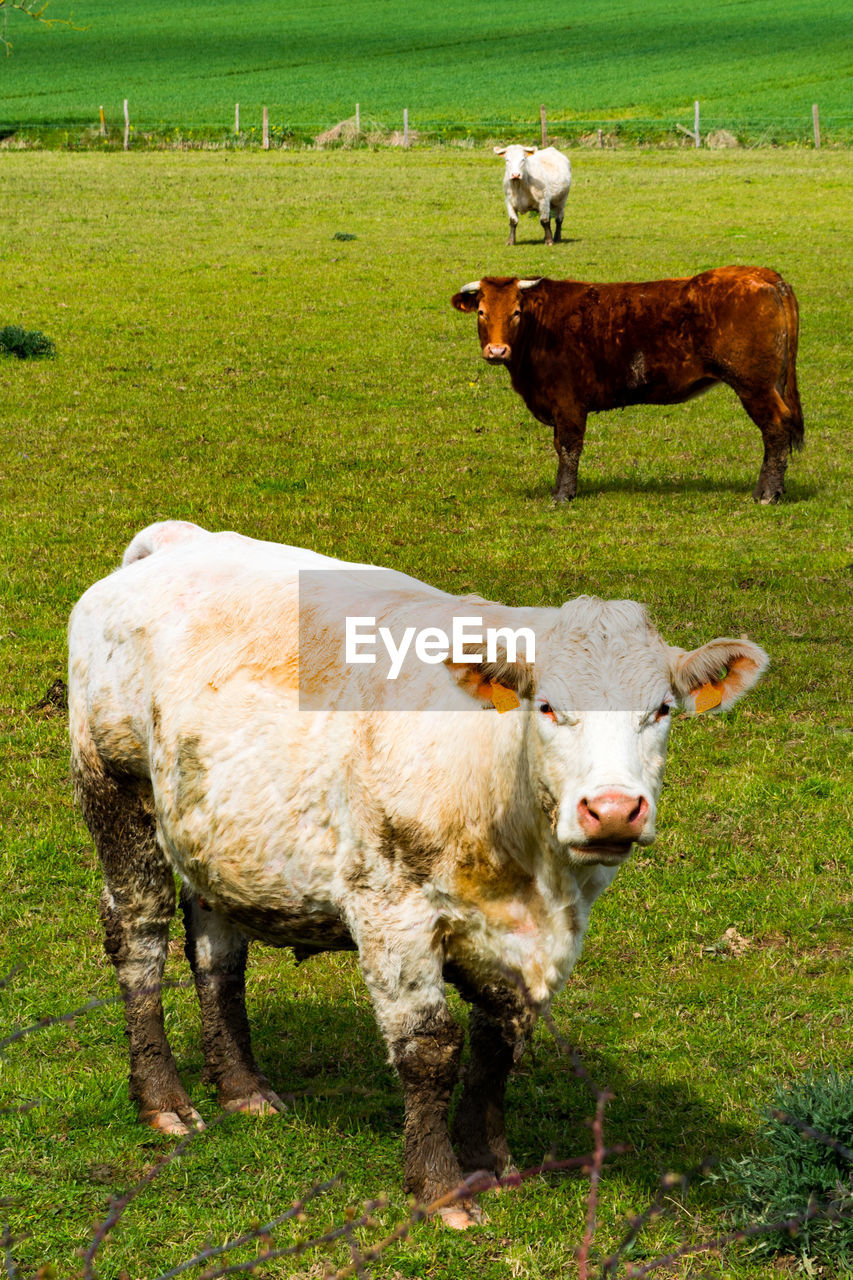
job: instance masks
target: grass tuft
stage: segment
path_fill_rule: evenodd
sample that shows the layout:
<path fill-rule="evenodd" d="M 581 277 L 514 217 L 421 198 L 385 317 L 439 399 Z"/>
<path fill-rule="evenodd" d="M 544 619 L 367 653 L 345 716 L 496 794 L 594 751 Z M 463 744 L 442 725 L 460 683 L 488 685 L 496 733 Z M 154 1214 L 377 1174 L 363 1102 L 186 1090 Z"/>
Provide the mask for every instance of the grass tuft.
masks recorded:
<path fill-rule="evenodd" d="M 832 1069 L 825 1072 L 812 1072 L 775 1092 L 774 1105 L 765 1111 L 756 1146 L 749 1153 L 724 1165 L 715 1178 L 724 1178 L 735 1193 L 733 1212 L 743 1225 L 759 1222 L 780 1224 L 779 1228 L 759 1237 L 754 1249 L 761 1254 L 794 1253 L 804 1260 L 829 1261 L 853 1269 L 853 1073 L 842 1074 Z M 803 1206 L 808 1205 L 813 1215 L 792 1228 L 783 1224 L 803 1214 Z"/>
<path fill-rule="evenodd" d="M 13 355 L 20 359 L 41 358 L 53 358 L 56 353 L 54 342 L 39 330 L 26 330 L 19 326 L 11 325 L 0 329 L 0 351 L 7 355 Z"/>

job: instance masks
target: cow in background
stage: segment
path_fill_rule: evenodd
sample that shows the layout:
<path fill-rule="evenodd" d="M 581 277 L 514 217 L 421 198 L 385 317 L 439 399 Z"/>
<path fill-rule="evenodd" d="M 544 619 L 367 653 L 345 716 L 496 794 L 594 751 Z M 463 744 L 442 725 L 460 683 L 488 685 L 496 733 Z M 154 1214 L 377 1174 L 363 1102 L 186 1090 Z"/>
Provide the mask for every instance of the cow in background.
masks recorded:
<path fill-rule="evenodd" d="M 722 381 L 732 387 L 763 436 L 764 458 L 753 496 L 758 503 L 774 503 L 782 496 L 789 452 L 803 446 L 804 424 L 797 386 L 798 306 L 793 290 L 774 269 L 730 265 L 690 277 L 639 283 L 594 284 L 570 280 L 486 278 L 466 284 L 451 300 L 456 310 L 477 313 L 482 358 L 507 367 L 513 386 L 537 420 L 553 428 L 558 470 L 553 496 L 557 504 L 574 498 L 588 413 L 641 404 L 671 404 L 688 400 Z"/>
<path fill-rule="evenodd" d="M 560 242 L 564 211 L 571 184 L 571 167 L 569 158 L 552 146 L 539 150 L 535 147 L 512 145 L 504 148 L 494 147 L 495 154 L 506 158 L 503 186 L 509 222 L 508 245 L 514 245 L 519 214 L 537 211 L 544 232 L 545 244 Z M 550 222 L 552 212 L 555 220 L 555 232 L 552 238 Z"/>
<path fill-rule="evenodd" d="M 666 644 L 639 603 L 581 597 L 556 608 L 515 608 L 449 595 L 412 578 L 180 521 L 143 529 L 127 549 L 122 567 L 87 590 L 72 612 L 69 630 L 69 708 L 73 786 L 99 855 L 105 882 L 100 904 L 106 944 L 123 995 L 130 1049 L 130 1091 L 142 1121 L 169 1135 L 204 1126 L 178 1075 L 165 1030 L 161 991 L 178 875 L 189 959 L 201 1008 L 205 1074 L 226 1110 L 265 1113 L 283 1106 L 253 1058 L 245 1004 L 245 970 L 249 938 L 293 948 L 298 960 L 325 950 L 356 949 L 380 1028 L 405 1095 L 405 1184 L 422 1203 L 431 1204 L 476 1169 L 502 1173 L 510 1162 L 504 1127 L 504 1087 L 534 1022 L 566 982 L 580 952 L 591 907 L 636 845 L 652 844 L 672 709 L 726 710 L 757 681 L 768 659 L 749 639 L 715 639 L 689 652 Z M 365 706 L 352 708 L 340 634 L 344 611 L 398 635 L 410 626 L 423 638 L 456 617 L 480 613 L 488 626 L 532 629 L 536 658 L 476 644 L 450 661 L 430 653 L 400 673 L 406 710 L 381 710 L 388 668 L 363 664 Z M 471 1004 L 470 1051 L 450 1136 L 447 1110 L 460 1070 L 463 1033 L 446 1006 L 449 980 Z M 441 1207 L 449 1226 L 470 1226 L 476 1205 Z M 307 694 L 321 710 L 303 709 Z"/>

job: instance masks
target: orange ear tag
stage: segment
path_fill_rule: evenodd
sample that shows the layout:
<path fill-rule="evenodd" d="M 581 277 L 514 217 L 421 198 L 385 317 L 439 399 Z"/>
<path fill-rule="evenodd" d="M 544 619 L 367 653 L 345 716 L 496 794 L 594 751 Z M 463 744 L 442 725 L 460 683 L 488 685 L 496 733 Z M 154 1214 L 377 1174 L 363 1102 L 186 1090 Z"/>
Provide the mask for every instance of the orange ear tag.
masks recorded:
<path fill-rule="evenodd" d="M 694 710 L 696 714 L 700 714 L 719 705 L 723 700 L 722 683 L 708 682 L 699 688 L 694 695 Z"/>
<path fill-rule="evenodd" d="M 493 681 L 491 684 L 491 697 L 493 704 L 498 712 L 502 714 L 520 706 L 520 701 L 517 695 L 512 689 Z"/>

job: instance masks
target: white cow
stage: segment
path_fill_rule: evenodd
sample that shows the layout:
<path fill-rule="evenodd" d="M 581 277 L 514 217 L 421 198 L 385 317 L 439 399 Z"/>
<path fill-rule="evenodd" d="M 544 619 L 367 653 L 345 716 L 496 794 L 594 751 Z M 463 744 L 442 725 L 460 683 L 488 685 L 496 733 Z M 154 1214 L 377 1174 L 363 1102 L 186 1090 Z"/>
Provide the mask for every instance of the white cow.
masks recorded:
<path fill-rule="evenodd" d="M 177 873 L 186 925 L 186 947 L 200 1000 L 206 1073 L 226 1109 L 264 1112 L 282 1106 L 253 1059 L 243 997 L 248 938 L 294 947 L 298 959 L 324 950 L 356 948 L 382 1033 L 405 1090 L 405 1186 L 429 1204 L 476 1168 L 500 1173 L 510 1161 L 503 1125 L 504 1084 L 536 1017 L 565 984 L 580 951 L 591 906 L 636 844 L 652 843 L 672 706 L 727 708 L 756 682 L 767 656 L 749 640 L 718 639 L 689 652 L 665 644 L 638 603 L 581 597 L 558 608 L 513 608 L 446 594 L 406 576 L 177 521 L 148 527 L 131 542 L 121 568 L 89 589 L 74 609 L 69 628 L 69 703 L 74 789 L 97 846 L 106 882 L 100 905 L 107 947 L 124 997 L 130 1045 L 130 1089 L 142 1119 L 163 1132 L 182 1133 L 202 1123 L 179 1079 L 165 1034 L 160 994 Z M 459 1072 L 462 1032 L 448 1011 L 444 987 L 449 979 L 471 1003 L 471 1054 L 450 1140 L 447 1105 Z M 437 637 L 478 614 L 494 641 L 444 655 Z M 357 617 L 362 647 L 348 674 L 341 637 L 346 617 Z M 536 647 L 513 655 L 508 630 L 533 632 Z M 411 627 L 410 645 L 397 681 L 391 681 L 390 641 L 399 655 Z M 451 1226 L 470 1225 L 473 1205 L 443 1209 Z"/>
<path fill-rule="evenodd" d="M 494 147 L 495 154 L 506 159 L 503 183 L 509 226 L 508 245 L 514 245 L 519 215 L 526 212 L 538 211 L 539 219 L 544 229 L 546 245 L 560 241 L 565 205 L 569 194 L 571 181 L 571 166 L 568 157 L 552 146 L 539 150 L 535 147 L 512 145 L 504 148 Z M 552 211 L 555 219 L 555 233 L 552 239 L 550 220 Z"/>

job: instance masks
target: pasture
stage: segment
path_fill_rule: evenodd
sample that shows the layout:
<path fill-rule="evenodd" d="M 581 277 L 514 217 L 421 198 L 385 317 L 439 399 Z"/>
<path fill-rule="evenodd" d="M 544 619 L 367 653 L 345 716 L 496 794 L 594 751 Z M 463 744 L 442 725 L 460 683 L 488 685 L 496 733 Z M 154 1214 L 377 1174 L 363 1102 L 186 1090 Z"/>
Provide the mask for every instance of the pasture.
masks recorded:
<path fill-rule="evenodd" d="M 80 129 L 97 125 L 100 104 L 112 125 L 120 122 L 123 98 L 128 98 L 135 128 L 226 130 L 234 123 L 234 102 L 240 102 L 243 129 L 259 128 L 262 106 L 268 105 L 274 126 L 315 133 L 352 114 L 359 101 L 363 119 L 398 129 L 406 106 L 414 127 L 438 132 L 509 128 L 513 122 L 537 122 L 540 103 L 546 103 L 550 119 L 571 122 L 579 132 L 601 121 L 621 122 L 630 136 L 674 135 L 674 121 L 692 125 L 693 99 L 702 100 L 703 129 L 726 127 L 754 140 L 810 138 L 811 105 L 819 102 L 826 140 L 850 139 L 852 121 L 847 90 L 850 12 L 842 0 L 714 0 L 703 6 L 702 21 L 675 0 L 645 0 L 627 13 L 592 0 L 553 6 L 546 16 L 532 0 L 499 0 L 485 8 L 438 0 L 427 11 L 388 4 L 387 0 L 328 0 L 284 9 L 274 0 L 253 0 L 236 11 L 210 0 L 187 6 L 165 6 L 158 0 L 54 0 L 47 17 L 72 17 L 79 30 L 40 28 L 22 15 L 10 14 L 7 32 L 15 51 L 3 68 L 0 125 Z"/>
<path fill-rule="evenodd" d="M 850 1066 L 850 747 L 850 164 L 845 153 L 591 153 L 577 160 L 561 245 L 545 249 L 536 219 L 521 221 L 517 248 L 506 248 L 500 162 L 488 152 L 4 155 L 3 324 L 43 330 L 58 346 L 55 361 L 0 363 L 2 537 L 2 930 L 0 1007 L 5 1032 L 116 994 L 96 912 L 100 881 L 91 842 L 70 798 L 65 714 L 42 695 L 64 671 L 66 615 L 84 588 L 115 566 L 133 533 L 151 520 L 178 517 L 398 568 L 449 589 L 516 603 L 556 603 L 582 591 L 644 600 L 665 637 L 686 647 L 717 635 L 747 633 L 770 652 L 771 668 L 754 695 L 728 715 L 675 723 L 655 845 L 634 855 L 595 910 L 581 962 L 554 1009 L 557 1026 L 615 1098 L 606 1111 L 605 1140 L 631 1144 L 603 1172 L 596 1248 L 603 1257 L 654 1193 L 659 1173 L 742 1151 L 775 1084 L 822 1065 Z M 795 287 L 801 310 L 799 374 L 807 449 L 793 458 L 780 507 L 751 503 L 761 437 L 727 388 L 685 405 L 610 413 L 591 418 L 574 505 L 551 508 L 552 442 L 511 390 L 506 372 L 480 360 L 473 321 L 449 307 L 459 285 L 487 273 L 637 280 L 695 272 L 731 261 L 772 265 Z M 400 1187 L 402 1101 L 352 957 L 318 958 L 297 967 L 289 953 L 253 947 L 247 991 L 258 1059 L 291 1107 L 276 1119 L 231 1118 L 201 1136 L 137 1195 L 94 1259 L 98 1276 L 153 1277 L 281 1212 L 315 1183 L 341 1172 L 344 1181 L 273 1235 L 281 1248 L 342 1221 L 345 1207 L 388 1193 L 391 1202 L 359 1236 L 373 1243 L 407 1214 Z M 9 1044 L 0 1060 L 2 1209 L 22 1276 L 46 1262 L 71 1277 L 111 1201 L 151 1170 L 171 1145 L 133 1122 L 121 1010 L 112 1002 Z M 487 1200 L 488 1223 L 460 1236 L 423 1223 L 372 1266 L 372 1275 L 547 1279 L 570 1275 L 586 1212 L 587 1178 L 547 1175 Z M 589 1151 L 590 1097 L 544 1027 L 509 1085 L 509 1136 L 520 1168 Z M 717 1188 L 696 1177 L 633 1251 L 635 1263 L 725 1229 Z M 167 1025 L 181 1070 L 206 1120 L 217 1110 L 203 1084 L 194 995 L 181 986 L 167 994 Z M 780 1274 L 741 1247 L 673 1264 L 667 1275 L 755 1278 Z M 343 1267 L 351 1255 L 344 1244 L 267 1265 L 263 1274 L 321 1277 L 327 1256 Z M 189 979 L 176 922 L 168 978 Z"/>

